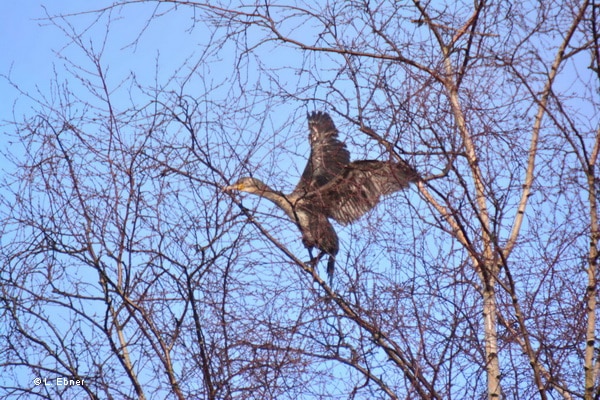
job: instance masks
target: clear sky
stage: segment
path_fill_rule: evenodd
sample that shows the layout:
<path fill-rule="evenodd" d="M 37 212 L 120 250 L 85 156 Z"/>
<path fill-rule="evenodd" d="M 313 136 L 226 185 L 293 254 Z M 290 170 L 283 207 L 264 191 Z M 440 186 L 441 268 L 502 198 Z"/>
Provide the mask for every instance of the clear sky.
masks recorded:
<path fill-rule="evenodd" d="M 75 0 L 48 1 L 44 0 L 30 0 L 22 2 L 0 1 L 0 53 L 0 75 L 8 76 L 25 91 L 47 91 L 56 72 L 59 81 L 70 76 L 65 71 L 65 61 L 56 56 L 59 51 L 76 64 L 86 64 L 82 51 L 75 49 L 67 35 L 46 19 L 46 12 L 51 15 L 66 14 L 97 9 L 113 3 L 109 1 L 84 2 Z M 137 74 L 149 73 L 153 81 L 157 56 L 164 74 L 169 74 L 194 52 L 194 43 L 203 38 L 190 37 L 185 24 L 190 25 L 190 13 L 169 13 L 165 16 L 153 19 L 153 24 L 145 31 L 143 39 L 135 46 L 128 46 L 144 28 L 156 8 L 151 4 L 134 4 L 122 9 L 115 9 L 111 17 L 111 25 L 102 63 L 110 69 L 111 75 L 115 80 L 132 71 Z M 0 121 L 10 120 L 14 103 L 20 96 L 3 77 L 0 81 Z M 86 40 L 92 40 L 96 51 L 103 43 L 106 26 L 102 23 L 86 33 Z M 73 17 L 67 22 L 76 24 L 77 32 L 82 31 L 98 14 L 90 14 Z M 19 99 L 18 106 L 23 107 L 23 99 Z"/>
<path fill-rule="evenodd" d="M 29 91 L 37 86 L 43 91 L 53 75 L 53 65 L 56 60 L 54 51 L 67 42 L 63 33 L 43 20 L 45 12 L 42 4 L 49 2 L 38 0 L 29 0 L 21 2 L 5 1 L 0 2 L 0 52 L 2 56 L 0 60 L 0 75 L 10 75 L 11 79 Z M 10 87 L 6 79 L 0 79 L 0 90 L 1 96 L 0 119 L 5 120 L 11 113 L 12 103 L 16 100 L 18 93 Z M 58 8 L 58 2 L 50 2 L 51 5 L 47 7 L 47 12 L 74 11 L 81 2 L 70 0 L 61 0 Z"/>
<path fill-rule="evenodd" d="M 47 93 L 54 75 L 57 59 L 55 52 L 68 41 L 64 34 L 55 27 L 51 26 L 43 18 L 47 15 L 42 4 L 49 2 L 40 0 L 29 0 L 25 1 L 0 1 L 0 52 L 1 56 L 0 61 L 0 128 L 3 135 L 15 133 L 10 124 L 13 120 L 23 120 L 23 114 L 29 114 L 33 103 L 18 92 L 9 82 L 8 78 L 23 90 L 37 96 L 36 92 Z M 63 11 L 74 11 L 81 2 L 70 0 L 65 0 L 58 2 L 50 2 L 51 5 L 46 8 L 49 13 Z M 4 159 L 0 154 L 0 169 L 5 170 L 8 166 Z M 2 152 L 12 145 L 5 140 L 1 140 Z M 17 149 L 14 145 L 10 150 Z"/>
<path fill-rule="evenodd" d="M 51 50 L 62 36 L 60 32 L 44 26 L 44 22 L 37 19 L 44 17 L 44 11 L 41 1 L 31 0 L 30 1 L 18 2 L 6 1 L 0 2 L 0 13 L 1 17 L 0 30 L 0 49 L 2 56 L 0 63 L 2 73 L 6 74 L 12 66 L 12 74 L 17 80 L 26 82 L 44 78 L 51 70 L 50 66 L 53 55 Z M 3 81 L 2 85 L 3 98 L 6 94 L 4 89 L 7 82 Z M 61 3 L 68 6 L 72 1 L 65 1 Z"/>

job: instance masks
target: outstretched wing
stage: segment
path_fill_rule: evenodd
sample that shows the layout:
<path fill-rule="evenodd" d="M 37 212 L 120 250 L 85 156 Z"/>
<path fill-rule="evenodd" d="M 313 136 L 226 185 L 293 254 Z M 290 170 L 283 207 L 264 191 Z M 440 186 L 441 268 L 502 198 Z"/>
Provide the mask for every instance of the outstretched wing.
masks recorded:
<path fill-rule="evenodd" d="M 311 147 L 311 153 L 303 173 L 300 181 L 294 191 L 294 193 L 301 196 L 307 193 L 315 190 L 325 185 L 340 174 L 349 163 L 349 153 L 344 144 L 337 139 L 338 132 L 331 118 L 327 113 L 321 112 L 313 112 L 308 115 L 309 139 Z"/>
<path fill-rule="evenodd" d="M 316 199 L 322 206 L 327 215 L 344 225 L 356 220 L 374 207 L 383 195 L 390 194 L 405 188 L 411 183 L 419 180 L 419 175 L 412 167 L 404 163 L 364 160 L 350 163 L 339 177 L 333 180 L 314 195 L 320 197 Z"/>

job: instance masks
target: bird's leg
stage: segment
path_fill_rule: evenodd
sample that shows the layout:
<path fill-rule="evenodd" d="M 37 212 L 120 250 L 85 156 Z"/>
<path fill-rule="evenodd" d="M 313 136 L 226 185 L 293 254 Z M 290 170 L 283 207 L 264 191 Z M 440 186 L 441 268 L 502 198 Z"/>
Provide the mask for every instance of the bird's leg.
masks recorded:
<path fill-rule="evenodd" d="M 329 255 L 327 266 L 327 272 L 329 284 L 331 286 L 333 282 L 333 276 L 335 264 L 335 256 L 332 255 L 324 251 L 319 251 L 318 256 L 313 258 L 312 247 L 308 247 L 308 251 L 311 259 L 310 264 L 312 268 L 316 268 L 317 264 L 324 255 Z"/>
<path fill-rule="evenodd" d="M 319 253 L 316 258 L 313 256 L 312 247 L 309 247 L 308 249 L 310 257 L 310 265 L 314 268 L 316 268 L 316 266 L 323 255 L 324 254 L 321 250 Z"/>
<path fill-rule="evenodd" d="M 312 250 L 313 250 L 313 247 L 307 247 L 308 253 L 309 251 L 310 260 L 311 264 L 313 262 L 314 258 Z"/>

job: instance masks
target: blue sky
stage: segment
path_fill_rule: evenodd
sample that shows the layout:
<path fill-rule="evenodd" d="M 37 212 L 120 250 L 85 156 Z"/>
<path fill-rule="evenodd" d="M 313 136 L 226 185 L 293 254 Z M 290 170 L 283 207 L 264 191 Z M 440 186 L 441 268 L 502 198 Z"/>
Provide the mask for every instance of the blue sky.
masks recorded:
<path fill-rule="evenodd" d="M 41 1 L 26 1 L 24 2 L 0 2 L 0 15 L 2 15 L 2 22 L 0 26 L 0 50 L 3 55 L 1 63 L 2 73 L 6 74 L 12 65 L 12 74 L 17 80 L 26 82 L 45 78 L 51 71 L 50 62 L 53 57 L 52 49 L 62 36 L 58 31 L 43 27 L 43 21 L 35 20 L 45 16 Z M 6 96 L 5 88 L 6 82 L 2 81 L 3 92 Z M 70 5 L 74 2 L 64 1 L 64 5 Z"/>
<path fill-rule="evenodd" d="M 17 83 L 27 90 L 31 90 L 38 86 L 42 91 L 46 88 L 53 75 L 53 65 L 56 60 L 54 50 L 65 44 L 66 40 L 63 33 L 42 20 L 45 16 L 43 5 L 45 1 L 30 0 L 22 2 L 12 2 L 8 1 L 0 2 L 0 13 L 2 20 L 0 27 L 0 50 L 3 56 L 0 62 L 0 74 L 9 75 Z M 2 106 L 0 110 L 0 116 L 3 121 L 10 115 L 11 106 L 19 94 L 9 86 L 5 78 L 0 83 L 0 93 L 2 93 Z M 47 7 L 48 12 L 71 11 L 77 10 L 77 4 L 81 5 L 81 2 L 68 0 L 60 2 L 60 8 L 55 4 Z"/>
<path fill-rule="evenodd" d="M 44 31 L 34 19 L 42 15 L 43 10 L 37 1 L 29 2 L 0 2 L 0 15 L 2 15 L 2 23 L 0 23 L 0 51 L 3 55 L 0 62 L 0 74 L 9 75 L 16 81 L 21 83 L 29 88 L 35 87 L 35 82 L 43 80 L 52 70 L 47 67 L 52 56 L 50 45 L 56 38 Z M 11 111 L 18 94 L 3 77 L 0 81 L 1 102 L 0 107 L 0 120 L 3 126 L 6 120 L 11 118 Z M 7 129 L 4 125 L 3 132 Z"/>
<path fill-rule="evenodd" d="M 68 0 L 57 2 L 37 1 L 15 2 L 0 2 L 0 13 L 2 20 L 0 27 L 0 50 L 4 56 L 0 60 L 0 75 L 10 75 L 11 80 L 27 91 L 33 93 L 37 90 L 46 93 L 56 72 L 59 81 L 69 77 L 64 68 L 65 62 L 56 55 L 59 51 L 75 64 L 85 65 L 86 61 L 81 51 L 75 49 L 69 38 L 55 26 L 45 19 L 44 2 L 49 15 L 66 14 L 98 8 L 111 3 L 106 1 L 85 2 Z M 133 71 L 137 74 L 154 74 L 157 56 L 159 56 L 162 73 L 169 74 L 193 52 L 195 47 L 181 41 L 190 34 L 183 32 L 182 25 L 191 22 L 175 20 L 187 13 L 168 13 L 165 17 L 154 19 L 160 23 L 151 25 L 137 47 L 128 46 L 136 37 L 150 16 L 154 8 L 151 4 L 140 4 L 127 7 L 121 11 L 117 10 L 113 13 L 107 46 L 103 56 L 103 64 L 109 67 L 111 75 L 116 81 Z M 4 79 L 0 79 L 0 90 L 2 100 L 0 110 L 0 120 L 4 121 L 12 119 L 12 109 L 16 99 L 19 113 L 27 111 L 27 101 Z M 100 22 L 88 36 L 94 38 L 95 48 L 99 48 L 104 38 L 104 24 Z M 75 17 L 69 21 L 77 24 L 78 31 L 96 16 L 93 14 Z"/>

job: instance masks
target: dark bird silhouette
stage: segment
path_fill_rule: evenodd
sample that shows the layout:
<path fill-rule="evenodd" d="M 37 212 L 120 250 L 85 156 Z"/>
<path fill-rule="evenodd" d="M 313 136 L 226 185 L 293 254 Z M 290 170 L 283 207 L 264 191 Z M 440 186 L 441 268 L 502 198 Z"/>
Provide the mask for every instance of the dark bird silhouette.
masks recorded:
<path fill-rule="evenodd" d="M 314 112 L 308 115 L 309 137 L 311 153 L 301 178 L 295 189 L 289 195 L 274 190 L 258 179 L 247 177 L 240 178 L 236 183 L 225 188 L 226 191 L 241 191 L 258 195 L 271 201 L 281 208 L 292 221 L 296 223 L 302 234 L 302 241 L 313 261 L 312 249 L 315 247 L 321 251 L 317 260 L 324 254 L 330 255 L 326 269 L 331 283 L 336 258 L 339 248 L 338 236 L 327 218 L 331 218 L 343 225 L 353 222 L 370 210 L 379 202 L 381 196 L 395 192 L 405 188 L 411 183 L 420 179 L 418 173 L 405 162 L 364 160 L 350 162 L 349 153 L 344 144 L 337 139 L 338 132 L 330 116 L 323 112 Z"/>

